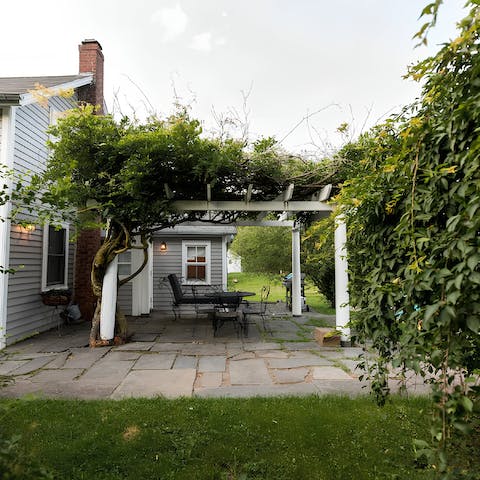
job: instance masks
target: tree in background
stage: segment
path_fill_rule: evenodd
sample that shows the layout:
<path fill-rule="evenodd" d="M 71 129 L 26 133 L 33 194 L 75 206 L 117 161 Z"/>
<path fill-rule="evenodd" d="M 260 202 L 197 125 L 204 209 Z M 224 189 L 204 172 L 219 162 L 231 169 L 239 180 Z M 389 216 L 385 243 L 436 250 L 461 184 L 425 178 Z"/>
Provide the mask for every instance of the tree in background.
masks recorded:
<path fill-rule="evenodd" d="M 237 235 L 231 245 L 231 250 L 241 256 L 242 260 L 242 269 L 244 272 L 259 273 L 269 273 L 278 274 L 281 272 L 290 272 L 291 268 L 291 229 L 286 227 L 239 227 Z"/>
<path fill-rule="evenodd" d="M 305 233 L 302 237 L 302 243 L 303 271 L 312 281 L 318 290 L 325 296 L 331 307 L 335 307 L 335 262 L 334 255 L 333 226 L 330 226 L 331 219 L 326 219 L 315 223 L 307 229 Z"/>

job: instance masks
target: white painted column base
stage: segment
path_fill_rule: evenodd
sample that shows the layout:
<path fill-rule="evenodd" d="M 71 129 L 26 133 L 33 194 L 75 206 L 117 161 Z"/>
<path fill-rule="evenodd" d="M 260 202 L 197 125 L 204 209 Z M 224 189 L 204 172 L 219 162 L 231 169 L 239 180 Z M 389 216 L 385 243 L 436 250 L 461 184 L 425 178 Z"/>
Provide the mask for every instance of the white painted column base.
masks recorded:
<path fill-rule="evenodd" d="M 348 269 L 346 243 L 346 224 L 342 217 L 336 218 L 336 225 L 334 237 L 335 253 L 335 292 L 336 314 L 336 329 L 341 332 L 341 341 L 345 343 L 350 343 L 350 329 L 348 325 L 350 318 L 349 296 L 348 289 Z"/>
<path fill-rule="evenodd" d="M 115 319 L 117 298 L 118 266 L 118 256 L 116 256 L 114 260 L 108 265 L 103 281 L 101 310 L 100 323 L 100 336 L 101 340 L 113 340 L 114 336 Z"/>
<path fill-rule="evenodd" d="M 301 316 L 302 312 L 301 289 L 301 278 L 300 255 L 300 228 L 295 226 L 292 230 L 292 316 Z"/>

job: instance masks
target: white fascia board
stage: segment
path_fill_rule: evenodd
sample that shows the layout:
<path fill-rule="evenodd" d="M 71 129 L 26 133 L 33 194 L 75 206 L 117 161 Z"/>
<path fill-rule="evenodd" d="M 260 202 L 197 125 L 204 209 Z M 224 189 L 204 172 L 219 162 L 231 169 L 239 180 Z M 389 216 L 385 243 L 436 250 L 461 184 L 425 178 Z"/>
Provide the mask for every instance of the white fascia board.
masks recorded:
<path fill-rule="evenodd" d="M 235 226 L 227 225 L 177 225 L 177 226 L 170 228 L 159 230 L 154 233 L 155 236 L 172 236 L 191 235 L 212 236 L 227 235 L 236 234 L 237 230 Z"/>
<path fill-rule="evenodd" d="M 57 85 L 53 87 L 49 87 L 49 91 L 50 89 L 54 95 L 58 93 L 63 90 L 74 89 L 74 90 L 83 86 L 93 84 L 93 74 L 87 74 L 75 80 L 62 84 Z M 23 106 L 38 102 L 31 93 L 20 94 L 20 100 L 19 105 Z"/>
<path fill-rule="evenodd" d="M 1 118 L 2 126 L 2 135 L 0 143 L 0 163 L 8 168 L 13 168 L 14 160 L 14 145 L 15 125 L 16 111 L 18 107 L 7 107 L 2 109 L 2 114 Z M 0 206 L 0 218 L 5 221 L 0 221 L 0 266 L 9 267 L 10 247 L 10 220 L 7 220 L 11 208 L 11 204 L 9 200 L 5 204 Z M 9 274 L 0 274 L 0 350 L 6 346 L 6 322 L 7 312 L 8 284 Z M 0 179 L 2 185 L 6 184 L 9 190 L 11 183 L 8 178 L 6 179 Z"/>
<path fill-rule="evenodd" d="M 214 201 L 178 200 L 173 203 L 173 207 L 178 211 L 238 211 L 267 212 L 271 211 L 300 212 L 304 211 L 317 212 L 326 212 L 330 213 L 333 209 L 330 205 L 319 201 L 276 201 L 278 200 L 249 202 L 239 201 Z"/>
<path fill-rule="evenodd" d="M 254 220 L 250 221 L 246 220 L 247 221 L 238 221 L 234 224 L 237 226 L 247 226 L 270 227 L 288 227 L 293 228 L 295 222 L 292 220 L 281 221 L 277 220 L 277 221 L 273 220 L 269 221 L 265 220 Z"/>

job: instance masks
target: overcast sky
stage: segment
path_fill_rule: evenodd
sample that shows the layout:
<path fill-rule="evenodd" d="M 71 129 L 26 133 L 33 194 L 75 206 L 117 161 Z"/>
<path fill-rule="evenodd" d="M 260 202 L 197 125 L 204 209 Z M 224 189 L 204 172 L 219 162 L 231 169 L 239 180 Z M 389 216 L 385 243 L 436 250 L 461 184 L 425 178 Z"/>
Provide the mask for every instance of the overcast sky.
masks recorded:
<path fill-rule="evenodd" d="M 242 113 L 243 94 L 250 92 L 247 100 L 251 137 L 273 135 L 291 150 L 312 149 L 311 140 L 319 147 L 326 141 L 337 145 L 341 141 L 335 129 L 344 121 L 354 125 L 357 134 L 366 120 L 367 126 L 413 100 L 419 91 L 418 85 L 401 79 L 408 64 L 437 50 L 439 44 L 455 36 L 455 24 L 462 16 L 462 0 L 445 0 L 437 27 L 430 37 L 429 46 L 415 49 L 412 37 L 422 24 L 417 18 L 428 0 L 94 0 L 70 1 L 52 0 L 9 0 L 1 3 L 0 76 L 73 74 L 78 72 L 78 45 L 84 38 L 95 38 L 101 43 L 105 57 L 105 94 L 109 110 L 113 109 L 113 92 L 117 92 L 125 112 L 129 112 L 128 104 L 132 105 L 140 117 L 145 113 L 143 93 L 159 114 L 171 112 L 175 92 L 183 103 L 192 104 L 193 113 L 210 129 L 214 123 L 212 111 L 223 112 L 233 108 Z M 310 114 L 309 123 L 300 120 Z"/>

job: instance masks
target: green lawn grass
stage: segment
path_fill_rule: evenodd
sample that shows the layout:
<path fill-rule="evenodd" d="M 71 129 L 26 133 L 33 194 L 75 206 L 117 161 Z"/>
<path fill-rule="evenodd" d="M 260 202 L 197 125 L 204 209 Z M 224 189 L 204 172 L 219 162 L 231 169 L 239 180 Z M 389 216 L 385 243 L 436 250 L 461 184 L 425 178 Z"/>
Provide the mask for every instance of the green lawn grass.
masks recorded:
<path fill-rule="evenodd" d="M 432 479 L 432 471 L 415 467 L 412 448 L 412 438 L 428 439 L 428 421 L 431 404 L 426 398 L 394 399 L 383 408 L 377 407 L 369 397 L 350 398 L 328 396 L 299 398 L 207 399 L 97 401 L 33 400 L 0 400 L 0 406 L 9 408 L 2 420 L 2 435 L 20 434 L 25 452 L 54 473 L 56 478 L 73 480 L 80 479 L 255 479 L 290 480 L 341 479 Z"/>
<path fill-rule="evenodd" d="M 249 300 L 255 301 L 259 301 L 261 288 L 265 285 L 270 285 L 270 292 L 269 301 L 285 301 L 285 288 L 282 284 L 282 280 L 283 276 L 279 275 L 259 273 L 247 273 L 243 272 L 239 273 L 230 273 L 228 276 L 228 290 L 249 291 L 257 293 L 256 297 L 249 297 Z M 307 280 L 305 287 L 305 291 L 306 301 L 310 308 L 320 313 L 331 315 L 335 314 L 335 310 L 329 306 L 324 296 L 320 294 L 314 285 Z"/>

